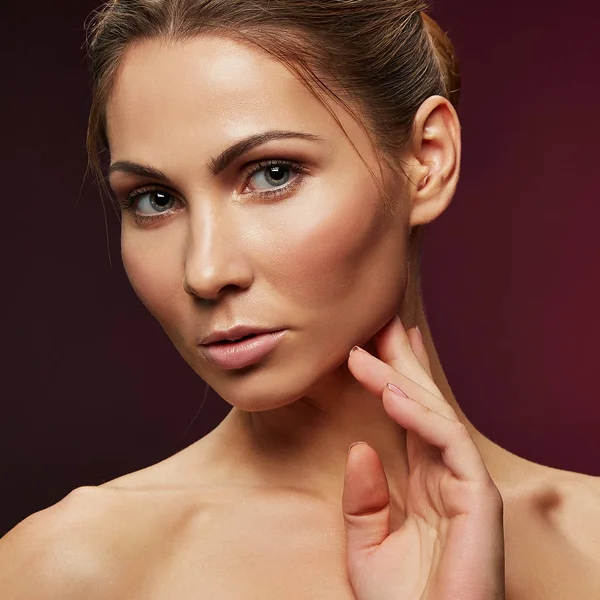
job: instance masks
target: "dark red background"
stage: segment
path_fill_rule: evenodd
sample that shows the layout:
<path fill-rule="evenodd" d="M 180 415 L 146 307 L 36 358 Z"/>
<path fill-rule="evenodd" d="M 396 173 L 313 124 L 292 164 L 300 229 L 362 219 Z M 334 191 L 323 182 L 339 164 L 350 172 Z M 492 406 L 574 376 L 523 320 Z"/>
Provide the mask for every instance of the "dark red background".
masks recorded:
<path fill-rule="evenodd" d="M 600 289 L 598 272 L 600 207 L 597 148 L 600 138 L 598 29 L 600 6 L 595 0 L 581 0 L 572 14 L 562 4 L 537 0 L 437 0 L 435 15 L 454 40 L 462 63 L 464 159 L 461 185 L 451 208 L 426 231 L 423 280 L 427 312 L 448 378 L 465 412 L 479 429 L 505 448 L 532 460 L 560 468 L 600 475 L 600 396 L 597 390 Z M 193 426 L 184 434 L 203 397 L 205 386 L 185 363 L 130 289 L 120 261 L 118 220 L 108 205 L 106 219 L 98 193 L 91 184 L 82 185 L 86 163 L 84 139 L 90 91 L 84 53 L 83 20 L 98 3 L 90 0 L 51 2 L 5 2 L 0 7 L 2 34 L 2 258 L 2 375 L 0 385 L 1 534 L 32 512 L 52 504 L 76 486 L 99 483 L 162 459 L 210 431 L 230 409 L 221 399 L 210 397 Z"/>

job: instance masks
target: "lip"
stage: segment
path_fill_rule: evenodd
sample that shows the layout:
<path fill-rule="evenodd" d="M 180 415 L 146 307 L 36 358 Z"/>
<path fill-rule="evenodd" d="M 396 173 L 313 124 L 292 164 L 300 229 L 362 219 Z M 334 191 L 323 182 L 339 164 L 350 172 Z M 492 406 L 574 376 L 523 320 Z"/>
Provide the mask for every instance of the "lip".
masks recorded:
<path fill-rule="evenodd" d="M 273 332 L 278 330 L 269 329 L 244 325 L 239 325 L 227 330 L 218 330 L 203 339 L 200 343 L 202 345 L 208 345 L 218 341 L 225 340 L 233 341 L 252 334 L 260 334 Z"/>
<path fill-rule="evenodd" d="M 260 332 L 253 337 L 238 342 L 206 343 L 198 345 L 201 351 L 207 359 L 224 369 L 237 369 L 252 365 L 264 358 L 277 346 L 288 330 Z M 228 332 L 232 337 L 240 335 L 235 328 Z M 256 331 L 246 330 L 250 332 L 242 335 L 247 335 Z M 218 334 L 213 334 L 213 340 Z M 210 335 L 207 339 L 212 339 Z"/>

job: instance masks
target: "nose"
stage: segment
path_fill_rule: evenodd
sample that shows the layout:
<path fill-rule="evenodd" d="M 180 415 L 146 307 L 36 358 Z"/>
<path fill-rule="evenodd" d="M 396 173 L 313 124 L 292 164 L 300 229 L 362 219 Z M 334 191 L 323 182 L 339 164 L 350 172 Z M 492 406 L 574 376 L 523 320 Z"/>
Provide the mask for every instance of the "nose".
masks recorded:
<path fill-rule="evenodd" d="M 183 287 L 188 294 L 201 300 L 217 301 L 227 293 L 247 289 L 252 281 L 252 272 L 243 248 L 243 235 L 235 231 L 235 226 L 230 223 L 224 223 L 222 219 L 215 219 L 203 218 L 200 224 L 191 224 L 186 253 Z"/>

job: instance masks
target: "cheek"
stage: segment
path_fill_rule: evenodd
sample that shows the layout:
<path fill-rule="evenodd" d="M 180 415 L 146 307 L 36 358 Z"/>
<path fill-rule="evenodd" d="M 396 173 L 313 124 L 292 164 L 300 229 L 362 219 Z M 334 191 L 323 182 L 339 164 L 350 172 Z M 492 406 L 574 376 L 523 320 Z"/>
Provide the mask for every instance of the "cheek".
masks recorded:
<path fill-rule="evenodd" d="M 270 245 L 271 250 L 269 267 L 273 275 L 271 280 L 284 287 L 286 295 L 291 294 L 305 307 L 312 304 L 321 311 L 340 302 L 353 301 L 355 297 L 372 289 L 375 281 L 379 278 L 389 282 L 392 277 L 397 280 L 401 279 L 403 234 L 392 230 L 389 218 L 384 212 L 379 190 L 372 183 L 363 182 L 352 185 L 346 193 L 335 190 L 320 193 L 292 207 L 293 214 L 286 219 L 287 226 L 277 232 L 279 240 Z"/>
<path fill-rule="evenodd" d="M 176 322 L 178 308 L 175 301 L 182 286 L 183 276 L 183 270 L 178 259 L 181 255 L 173 246 L 173 235 L 169 235 L 167 240 L 163 232 L 155 232 L 151 235 L 133 230 L 123 229 L 121 237 L 121 252 L 123 264 L 129 281 L 138 297 L 151 314 L 160 321 L 163 326 Z M 164 252 L 165 248 L 169 248 L 174 251 Z"/>

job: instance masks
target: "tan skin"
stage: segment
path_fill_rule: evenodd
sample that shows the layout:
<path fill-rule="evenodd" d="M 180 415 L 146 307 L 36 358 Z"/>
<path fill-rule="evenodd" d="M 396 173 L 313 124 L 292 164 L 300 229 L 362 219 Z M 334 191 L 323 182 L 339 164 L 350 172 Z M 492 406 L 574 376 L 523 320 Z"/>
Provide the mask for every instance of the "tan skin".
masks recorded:
<path fill-rule="evenodd" d="M 498 490 L 503 510 L 506 565 L 506 598 L 513 600 L 595 599 L 600 597 L 600 486 L 597 479 L 538 465 L 507 452 L 477 431 L 460 409 L 442 370 L 418 296 L 418 285 L 407 246 L 410 227 L 432 221 L 448 207 L 456 188 L 460 158 L 460 128 L 454 109 L 443 98 L 430 98 L 418 111 L 413 138 L 401 157 L 409 178 L 399 182 L 379 168 L 371 142 L 356 120 L 338 106 L 331 105 L 362 157 L 399 202 L 392 215 L 382 209 L 380 193 L 364 164 L 329 112 L 284 67 L 259 51 L 213 36 L 171 45 L 148 41 L 128 49 L 107 110 L 111 163 L 128 160 L 161 170 L 167 181 L 114 170 L 109 181 L 118 199 L 151 184 L 172 195 L 164 219 L 138 224 L 131 209 L 123 214 L 122 257 L 131 285 L 191 367 L 234 407 L 221 424 L 206 437 L 159 464 L 93 488 L 79 488 L 56 505 L 29 517 L 0 541 L 0 598 L 20 598 L 235 599 L 445 598 L 428 588 L 401 589 L 388 565 L 375 571 L 388 596 L 372 596 L 374 588 L 352 589 L 347 578 L 361 574 L 346 563 L 346 537 L 363 543 L 344 515 L 366 491 L 351 473 L 368 473 L 373 486 L 368 501 L 389 490 L 390 531 L 399 532 L 409 513 L 407 431 L 426 417 L 409 418 L 411 409 L 381 390 L 390 378 L 432 411 L 463 423 L 470 435 L 458 462 L 485 467 L 477 475 L 488 491 Z M 284 341 L 265 361 L 244 372 L 221 370 L 198 352 L 196 343 L 211 332 L 241 322 L 289 330 Z M 294 138 L 275 140 L 249 150 L 215 176 L 205 164 L 241 138 L 268 130 L 300 131 L 319 135 L 320 141 Z M 257 192 L 277 187 L 260 171 L 248 178 L 248 163 L 284 158 L 305 165 L 305 173 L 290 172 L 289 190 L 275 199 L 258 199 Z M 495 505 L 479 529 L 481 543 L 492 538 L 499 506 Z M 136 201 L 138 214 L 160 214 L 145 195 Z M 424 563 L 433 579 L 441 577 L 434 561 Z M 368 443 L 354 448 L 348 460 L 348 445 L 359 440 Z M 497 559 L 488 545 L 487 569 Z M 369 353 L 347 353 L 357 343 Z M 424 342 L 412 328 L 418 324 Z"/>

